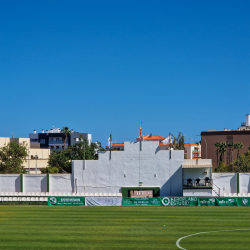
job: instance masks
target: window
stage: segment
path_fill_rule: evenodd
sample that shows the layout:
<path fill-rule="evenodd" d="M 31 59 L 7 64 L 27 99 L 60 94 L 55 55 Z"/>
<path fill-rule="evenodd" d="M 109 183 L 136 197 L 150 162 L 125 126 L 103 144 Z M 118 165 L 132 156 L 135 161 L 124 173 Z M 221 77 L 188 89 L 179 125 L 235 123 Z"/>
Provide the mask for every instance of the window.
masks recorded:
<path fill-rule="evenodd" d="M 54 146 L 51 146 L 51 149 L 54 149 Z"/>
<path fill-rule="evenodd" d="M 64 149 L 64 146 L 62 146 L 62 149 Z"/>
<path fill-rule="evenodd" d="M 59 146 L 56 146 L 56 149 L 59 149 Z"/>
<path fill-rule="evenodd" d="M 40 144 L 45 144 L 45 139 L 40 139 Z"/>
<path fill-rule="evenodd" d="M 59 141 L 61 139 L 57 138 L 56 137 L 56 141 Z"/>

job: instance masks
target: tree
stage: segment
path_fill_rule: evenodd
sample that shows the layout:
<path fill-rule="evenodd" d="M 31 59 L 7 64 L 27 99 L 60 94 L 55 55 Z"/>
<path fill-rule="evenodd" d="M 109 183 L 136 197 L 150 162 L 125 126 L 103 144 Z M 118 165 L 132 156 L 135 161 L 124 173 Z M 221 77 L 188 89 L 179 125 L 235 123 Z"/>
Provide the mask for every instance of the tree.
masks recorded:
<path fill-rule="evenodd" d="M 227 148 L 229 148 L 230 152 L 230 163 L 234 162 L 233 161 L 233 150 L 234 146 L 233 142 L 228 142 L 227 144 Z M 233 163 L 232 165 L 232 173 L 233 171 Z"/>
<path fill-rule="evenodd" d="M 173 148 L 179 150 L 184 150 L 185 146 L 184 143 L 185 145 L 185 136 L 180 132 L 179 132 L 177 137 L 173 136 Z"/>
<path fill-rule="evenodd" d="M 239 155 L 237 159 L 235 161 L 234 159 L 233 165 L 236 170 L 236 172 L 250 172 L 250 152 L 248 151 L 243 154 Z"/>
<path fill-rule="evenodd" d="M 239 156 L 239 150 L 243 148 L 243 144 L 239 142 L 238 141 L 235 145 L 234 143 L 234 148 L 237 149 L 237 160 Z"/>
<path fill-rule="evenodd" d="M 0 173 L 21 173 L 25 172 L 24 167 L 23 165 L 22 167 L 23 162 L 26 161 L 26 157 L 28 156 L 28 152 L 27 145 L 25 142 L 19 143 L 16 141 L 8 143 L 5 147 L 0 148 Z"/>
<path fill-rule="evenodd" d="M 220 145 L 219 151 L 220 155 L 220 161 L 224 162 L 224 155 L 227 150 L 226 151 L 227 146 L 225 142 L 221 142 Z"/>
<path fill-rule="evenodd" d="M 67 127 L 63 127 L 61 131 L 63 133 L 64 133 L 63 139 L 64 143 L 64 151 L 65 149 L 65 145 L 68 137 L 71 133 L 70 129 Z"/>
<path fill-rule="evenodd" d="M 42 174 L 50 173 L 54 174 L 52 173 L 59 173 L 59 169 L 56 167 L 48 167 L 44 168 L 40 169 L 40 170 Z"/>
<path fill-rule="evenodd" d="M 66 149 L 65 150 L 53 151 L 53 155 L 52 153 L 49 160 L 49 168 L 45 171 L 47 172 L 54 171 L 53 168 L 57 168 L 60 172 L 66 172 L 71 173 L 71 164 L 72 160 L 94 160 L 98 159 L 98 152 L 101 151 L 106 151 L 101 147 L 101 143 L 97 142 L 98 143 L 91 143 L 89 146 L 88 140 L 87 140 L 81 136 L 80 135 L 80 139 L 78 143 L 71 145 Z"/>
<path fill-rule="evenodd" d="M 49 169 L 56 168 L 57 168 L 60 173 L 64 172 L 71 173 L 71 161 L 67 155 L 66 154 L 64 150 L 59 150 L 57 151 L 53 151 L 53 152 L 50 156 L 48 163 L 49 165 Z M 48 168 L 47 171 L 48 173 Z"/>
<path fill-rule="evenodd" d="M 219 151 L 221 143 L 219 142 L 217 142 L 214 144 L 217 149 L 216 148 L 217 160 L 217 169 L 219 165 L 219 159 L 218 161 L 219 155 Z"/>
<path fill-rule="evenodd" d="M 226 166 L 224 162 L 220 161 L 219 165 L 218 166 L 215 170 L 217 172 L 225 172 Z"/>

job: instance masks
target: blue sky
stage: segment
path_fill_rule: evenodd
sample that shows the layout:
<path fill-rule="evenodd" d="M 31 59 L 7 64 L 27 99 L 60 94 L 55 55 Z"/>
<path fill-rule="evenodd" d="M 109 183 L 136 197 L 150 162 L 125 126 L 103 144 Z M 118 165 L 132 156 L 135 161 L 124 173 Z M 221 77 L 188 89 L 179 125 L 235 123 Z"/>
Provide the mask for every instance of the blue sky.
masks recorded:
<path fill-rule="evenodd" d="M 15 137 L 27 137 L 35 128 L 38 132 L 45 129 L 68 126 L 76 131 L 91 133 L 94 141 L 101 141 L 104 146 L 111 131 L 113 135 L 113 140 L 117 142 L 134 140 L 139 134 L 140 123 L 143 122 L 143 134 L 151 134 L 166 136 L 170 132 L 176 135 L 179 131 L 185 134 L 187 142 L 198 141 L 194 135 L 207 130 L 221 130 L 225 128 L 238 128 L 245 119 L 245 114 L 250 113 L 249 101 L 250 91 L 250 1 L 139 1 L 32 1 L 9 1 L 0 2 L 0 59 L 1 113 L 0 136 L 10 136 L 13 131 Z"/>

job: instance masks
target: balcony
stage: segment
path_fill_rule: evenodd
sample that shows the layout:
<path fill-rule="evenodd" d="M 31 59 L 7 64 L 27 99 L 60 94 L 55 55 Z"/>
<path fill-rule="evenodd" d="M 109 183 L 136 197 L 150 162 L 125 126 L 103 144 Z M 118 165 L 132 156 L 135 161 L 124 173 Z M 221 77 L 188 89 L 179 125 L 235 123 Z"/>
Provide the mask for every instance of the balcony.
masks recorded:
<path fill-rule="evenodd" d="M 60 145 L 64 144 L 64 141 L 62 140 L 55 141 L 53 140 L 54 141 L 49 141 L 48 144 L 50 145 L 54 145 L 59 144 Z M 66 146 L 68 143 L 68 141 L 66 141 Z"/>
<path fill-rule="evenodd" d="M 183 179 L 183 189 L 212 189 L 213 183 L 212 179 L 211 179 L 207 177 L 208 178 L 202 179 L 198 179 L 200 178 L 194 179 L 190 179 L 192 178 L 187 179 Z"/>

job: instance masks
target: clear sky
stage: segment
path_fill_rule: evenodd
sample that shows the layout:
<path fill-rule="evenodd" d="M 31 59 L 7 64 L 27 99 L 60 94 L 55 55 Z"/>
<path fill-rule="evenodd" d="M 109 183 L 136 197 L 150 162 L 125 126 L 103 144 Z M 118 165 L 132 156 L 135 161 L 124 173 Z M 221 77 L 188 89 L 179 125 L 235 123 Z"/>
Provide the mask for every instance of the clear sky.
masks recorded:
<path fill-rule="evenodd" d="M 113 132 L 113 141 L 120 142 L 134 140 L 139 134 L 140 123 L 143 122 L 143 134 L 150 134 L 166 136 L 170 132 L 176 135 L 180 130 L 186 137 L 186 141 L 191 143 L 200 139 L 192 135 L 208 130 L 221 130 L 225 128 L 238 128 L 245 119 L 245 114 L 250 113 L 250 1 L 211 0 L 207 1 L 166 1 L 129 0 L 123 1 L 102 1 L 24 0 L 9 0 L 0 2 L 0 60 L 1 110 L 0 137 L 6 136 L 25 137 L 35 129 L 39 132 L 43 129 L 66 126 L 79 132 L 91 133 L 94 141 L 100 141 L 105 146 L 110 133 Z"/>

